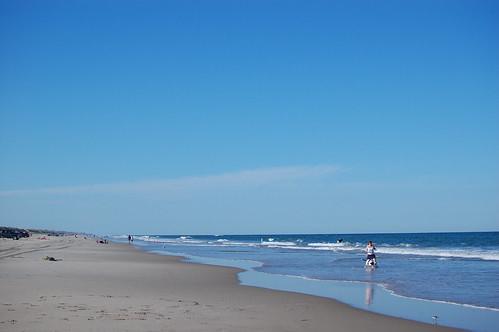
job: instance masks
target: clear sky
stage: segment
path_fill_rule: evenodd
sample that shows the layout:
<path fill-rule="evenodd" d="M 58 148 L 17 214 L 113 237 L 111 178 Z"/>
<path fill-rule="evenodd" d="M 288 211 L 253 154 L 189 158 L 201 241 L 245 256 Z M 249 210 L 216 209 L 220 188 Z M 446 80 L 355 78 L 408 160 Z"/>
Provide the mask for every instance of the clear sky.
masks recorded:
<path fill-rule="evenodd" d="M 253 0 L 103 1 L 0 1 L 0 224 L 104 233 L 147 233 L 180 234 L 382 232 L 499 230 L 499 1 L 456 0 L 332 1 Z"/>

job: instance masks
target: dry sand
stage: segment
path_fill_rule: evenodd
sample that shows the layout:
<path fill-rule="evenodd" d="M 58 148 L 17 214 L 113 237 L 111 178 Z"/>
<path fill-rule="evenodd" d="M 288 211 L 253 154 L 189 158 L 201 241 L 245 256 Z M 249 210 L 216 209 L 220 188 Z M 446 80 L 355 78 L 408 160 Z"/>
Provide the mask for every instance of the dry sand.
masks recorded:
<path fill-rule="evenodd" d="M 14 240 L 0 239 L 0 331 L 252 331 L 433 331 L 453 331 L 446 328 L 365 312 L 329 299 L 293 293 L 268 290 L 238 285 L 236 269 L 185 263 L 178 258 L 145 253 L 126 244 L 97 244 L 94 239 L 67 237 L 53 237 L 43 241 L 36 235 L 28 239 Z M 60 260 L 55 262 L 44 260 L 44 256 L 52 256 Z"/>

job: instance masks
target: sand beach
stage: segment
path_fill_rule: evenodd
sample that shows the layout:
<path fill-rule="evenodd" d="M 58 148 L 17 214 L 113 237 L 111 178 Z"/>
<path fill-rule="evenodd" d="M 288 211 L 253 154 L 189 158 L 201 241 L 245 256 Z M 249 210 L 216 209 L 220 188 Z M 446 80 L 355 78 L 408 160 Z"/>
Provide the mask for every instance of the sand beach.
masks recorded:
<path fill-rule="evenodd" d="M 164 256 L 143 252 L 130 245 L 112 243 L 106 244 L 96 243 L 96 239 L 70 236 L 54 237 L 36 235 L 19 240 L 0 239 L 0 331 L 7 331 L 449 331 L 453 329 L 375 314 L 354 308 L 330 299 L 287 292 L 282 292 L 238 285 L 237 269 L 203 265 L 182 262 L 180 257 Z M 56 261 L 45 260 L 46 256 L 54 257 Z"/>

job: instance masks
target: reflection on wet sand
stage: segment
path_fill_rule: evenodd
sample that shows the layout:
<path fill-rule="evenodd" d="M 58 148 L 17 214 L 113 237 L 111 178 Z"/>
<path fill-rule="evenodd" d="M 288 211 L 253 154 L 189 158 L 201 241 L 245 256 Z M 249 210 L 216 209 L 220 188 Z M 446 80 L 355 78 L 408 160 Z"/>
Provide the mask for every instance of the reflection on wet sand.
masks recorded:
<path fill-rule="evenodd" d="M 365 304 L 367 305 L 371 305 L 373 301 L 374 297 L 374 289 L 372 284 L 370 283 L 366 283 L 365 294 Z"/>

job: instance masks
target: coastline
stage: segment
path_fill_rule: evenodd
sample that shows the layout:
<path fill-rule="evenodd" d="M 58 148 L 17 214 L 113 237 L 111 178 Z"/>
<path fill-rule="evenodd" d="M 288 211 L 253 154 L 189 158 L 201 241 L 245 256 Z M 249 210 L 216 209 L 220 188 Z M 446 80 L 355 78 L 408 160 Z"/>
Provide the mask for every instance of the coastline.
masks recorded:
<path fill-rule="evenodd" d="M 66 331 L 112 330 L 129 331 L 145 330 L 156 331 L 166 330 L 179 331 L 300 331 L 306 330 L 373 331 L 458 331 L 454 329 L 386 316 L 358 309 L 328 298 L 241 285 L 236 274 L 242 270 L 227 267 L 206 265 L 182 261 L 183 257 L 160 255 L 146 252 L 127 244 L 98 244 L 92 238 L 57 237 L 41 240 L 34 236 L 30 238 L 18 240 L 0 240 L 0 293 L 2 297 L 0 315 L 0 330 L 19 331 Z M 53 262 L 42 260 L 46 255 L 62 260 Z"/>
<path fill-rule="evenodd" d="M 250 286 L 273 290 L 304 294 L 332 299 L 336 301 L 355 308 L 391 317 L 396 317 L 429 324 L 435 324 L 434 316 L 438 317 L 438 325 L 473 331 L 495 331 L 499 322 L 496 308 L 482 308 L 470 305 L 400 295 L 389 289 L 385 285 L 374 282 L 341 280 L 324 280 L 302 276 L 267 273 L 257 270 L 263 263 L 259 261 L 201 257 L 186 254 L 182 254 L 184 261 L 188 262 L 218 266 L 239 268 L 238 278 L 241 285 Z M 161 250 L 151 250 L 141 245 L 136 248 L 157 254 L 178 256 L 178 253 Z"/>

